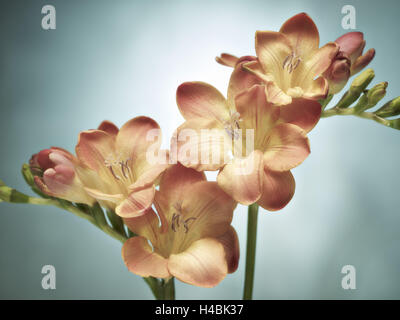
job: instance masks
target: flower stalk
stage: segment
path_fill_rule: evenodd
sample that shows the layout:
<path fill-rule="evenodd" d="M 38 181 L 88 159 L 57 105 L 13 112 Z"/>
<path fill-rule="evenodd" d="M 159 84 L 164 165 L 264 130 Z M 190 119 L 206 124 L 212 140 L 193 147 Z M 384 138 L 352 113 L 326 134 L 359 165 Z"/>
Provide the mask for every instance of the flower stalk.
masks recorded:
<path fill-rule="evenodd" d="M 246 258 L 245 277 L 243 297 L 243 300 L 252 300 L 254 281 L 255 266 L 256 250 L 257 232 L 258 212 L 259 205 L 256 203 L 248 206 L 248 217 L 247 240 Z"/>

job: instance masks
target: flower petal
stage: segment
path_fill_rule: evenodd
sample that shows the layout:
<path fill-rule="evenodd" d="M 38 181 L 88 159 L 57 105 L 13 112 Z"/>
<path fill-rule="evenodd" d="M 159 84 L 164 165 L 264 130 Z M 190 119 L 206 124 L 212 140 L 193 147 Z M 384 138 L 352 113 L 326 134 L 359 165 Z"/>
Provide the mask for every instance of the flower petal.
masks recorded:
<path fill-rule="evenodd" d="M 372 60 L 374 58 L 375 54 L 375 49 L 369 49 L 365 54 L 357 58 L 354 63 L 351 67 L 351 75 L 353 75 L 357 73 L 367 66 Z"/>
<path fill-rule="evenodd" d="M 263 152 L 256 150 L 246 158 L 241 159 L 235 158 L 220 171 L 217 178 L 218 184 L 220 187 L 236 201 L 244 205 L 249 205 L 256 202 L 260 197 L 262 192 L 263 170 Z"/>
<path fill-rule="evenodd" d="M 284 106 L 280 108 L 280 123 L 290 123 L 298 126 L 308 132 L 312 130 L 318 122 L 320 118 L 321 112 L 321 106 L 318 101 L 307 99 L 301 99 L 293 99 L 291 104 Z"/>
<path fill-rule="evenodd" d="M 115 155 L 115 143 L 114 137 L 106 132 L 98 130 L 88 130 L 80 133 L 78 143 L 76 147 L 76 153 L 79 160 L 82 164 L 96 171 L 107 171 L 105 164 L 105 160 L 111 155 Z"/>
<path fill-rule="evenodd" d="M 186 219 L 190 218 L 194 218 L 190 225 L 190 231 L 188 233 L 193 241 L 205 237 L 218 237 L 224 234 L 227 230 L 232 220 L 233 215 L 233 211 L 236 206 L 236 202 L 221 189 L 216 182 L 202 181 L 194 184 L 189 188 L 187 190 L 187 194 L 192 195 L 189 197 L 184 197 L 181 208 L 182 217 Z"/>
<path fill-rule="evenodd" d="M 247 57 L 247 59 L 241 57 L 241 62 L 237 64 L 232 73 L 230 79 L 228 89 L 227 98 L 228 104 L 232 109 L 234 106 L 234 100 L 237 95 L 243 91 L 248 89 L 252 87 L 253 85 L 262 83 L 258 77 L 244 69 L 243 66 L 248 64 L 249 62 L 254 61 L 258 64 L 257 58 L 253 57 Z"/>
<path fill-rule="evenodd" d="M 209 171 L 217 170 L 223 166 L 228 159 L 228 155 L 232 148 L 232 140 L 226 132 L 223 125 L 218 120 L 209 120 L 202 118 L 193 118 L 187 121 L 178 128 L 171 141 L 171 155 L 176 157 L 176 160 L 185 166 L 200 171 L 211 170 Z"/>
<path fill-rule="evenodd" d="M 292 54 L 293 49 L 289 40 L 283 33 L 276 32 L 270 31 L 256 31 L 256 50 L 257 56 L 262 67 L 264 71 L 268 74 L 273 75 L 275 81 L 279 87 L 283 87 L 282 85 L 286 82 L 286 78 L 289 74 L 287 72 L 283 72 L 283 64 L 286 58 Z"/>
<path fill-rule="evenodd" d="M 121 194 L 107 194 L 100 191 L 96 189 L 85 187 L 84 188 L 85 190 L 89 195 L 97 200 L 103 201 L 107 201 L 118 205 L 120 203 L 124 200 L 124 196 Z"/>
<path fill-rule="evenodd" d="M 223 53 L 218 57 L 216 57 L 216 60 L 219 64 L 230 67 L 235 67 L 236 64 L 239 59 L 239 58 L 233 55 L 225 53 Z"/>
<path fill-rule="evenodd" d="M 327 80 L 323 77 L 319 77 L 311 82 L 307 89 L 306 93 L 303 96 L 304 98 L 314 100 L 321 100 L 326 98 L 329 91 L 329 84 Z"/>
<path fill-rule="evenodd" d="M 123 218 L 124 222 L 130 230 L 134 233 L 151 241 L 154 246 L 157 242 L 158 236 L 161 231 L 159 225 L 159 219 L 154 210 L 150 207 L 145 214 L 139 217 L 131 218 Z"/>
<path fill-rule="evenodd" d="M 176 97 L 178 106 L 181 113 L 186 120 L 197 118 L 203 118 L 212 120 L 217 119 L 221 121 L 229 117 L 229 110 L 224 96 L 214 87 L 204 82 L 188 82 L 181 84 L 178 88 Z"/>
<path fill-rule="evenodd" d="M 263 144 L 268 132 L 274 125 L 279 118 L 280 108 L 273 105 L 268 101 L 266 96 L 265 87 L 261 85 L 255 85 L 236 96 L 236 100 L 235 104 L 237 110 L 240 114 L 241 124 L 242 129 L 254 129 L 254 148 L 256 149 Z"/>
<path fill-rule="evenodd" d="M 154 185 L 150 185 L 152 186 L 137 191 L 131 192 L 127 199 L 124 200 L 116 209 L 116 214 L 124 218 L 128 218 L 137 217 L 145 214 L 148 208 L 151 207 L 154 197 L 155 193 L 155 189 Z"/>
<path fill-rule="evenodd" d="M 310 148 L 308 139 L 304 130 L 297 126 L 292 124 L 280 124 L 271 130 L 266 146 L 266 150 L 264 154 L 264 163 L 270 170 L 279 171 L 287 171 L 303 162 L 310 152 Z"/>
<path fill-rule="evenodd" d="M 228 273 L 232 273 L 236 271 L 237 270 L 240 256 L 240 251 L 239 242 L 237 234 L 235 230 L 231 225 L 230 227 L 226 233 L 217 239 L 223 244 L 223 245 L 225 249 L 226 261 L 227 261 L 228 269 Z"/>
<path fill-rule="evenodd" d="M 361 55 L 366 43 L 362 32 L 349 32 L 336 39 L 335 41 L 340 47 L 340 51 L 346 54 L 350 57 L 352 65 L 354 63 L 355 59 L 359 57 Z"/>
<path fill-rule="evenodd" d="M 278 172 L 272 171 L 265 167 L 264 169 L 263 184 L 263 191 L 262 195 L 258 201 L 258 204 L 265 209 L 270 211 L 274 211 L 279 210 L 286 206 L 289 203 L 293 196 L 295 191 L 295 181 L 293 176 L 290 171 Z"/>
<path fill-rule="evenodd" d="M 147 277 L 151 276 L 159 278 L 166 278 L 170 276 L 170 274 L 167 267 L 168 263 L 167 259 L 158 254 L 153 252 L 152 249 L 148 243 L 146 238 L 142 237 L 134 237 L 127 240 L 124 244 L 122 250 L 122 257 L 129 271 L 134 273 L 142 277 Z"/>
<path fill-rule="evenodd" d="M 161 143 L 161 131 L 159 126 L 156 121 L 148 117 L 140 116 L 132 119 L 123 125 L 116 138 L 116 149 L 118 153 L 118 156 L 126 159 L 130 158 L 134 159 L 146 153 L 152 145 L 155 145 L 158 150 Z M 155 136 L 156 141 L 152 140 Z"/>
<path fill-rule="evenodd" d="M 297 55 L 304 57 L 308 56 L 311 53 L 319 47 L 319 33 L 317 28 L 315 24 L 311 18 L 305 13 L 301 13 L 292 17 L 285 22 L 279 31 L 285 34 L 290 41 Z"/>
<path fill-rule="evenodd" d="M 160 163 L 150 164 L 145 158 L 144 154 L 143 156 L 136 160 L 133 166 L 134 173 L 137 178 L 133 184 L 129 186 L 129 191 L 133 191 L 144 188 L 156 183 L 158 179 L 163 173 L 170 165 L 168 162 L 168 157 L 165 158 L 166 164 L 163 159 Z"/>
<path fill-rule="evenodd" d="M 113 136 L 115 136 L 118 134 L 119 130 L 119 128 L 113 123 L 111 121 L 105 120 L 99 125 L 98 130 L 104 131 L 108 133 Z"/>
<path fill-rule="evenodd" d="M 194 242 L 187 250 L 181 253 L 171 255 L 168 260 L 168 269 L 171 274 L 180 280 L 186 283 L 202 287 L 214 287 L 226 277 L 228 270 L 224 247 L 218 240 L 211 238 L 206 238 Z"/>
<path fill-rule="evenodd" d="M 298 66 L 292 74 L 292 83 L 295 83 L 303 88 L 307 88 L 314 79 L 319 76 L 323 74 L 330 66 L 332 62 L 336 56 L 339 50 L 339 46 L 334 42 L 330 42 L 325 45 L 317 50 L 307 59 L 298 65 Z"/>

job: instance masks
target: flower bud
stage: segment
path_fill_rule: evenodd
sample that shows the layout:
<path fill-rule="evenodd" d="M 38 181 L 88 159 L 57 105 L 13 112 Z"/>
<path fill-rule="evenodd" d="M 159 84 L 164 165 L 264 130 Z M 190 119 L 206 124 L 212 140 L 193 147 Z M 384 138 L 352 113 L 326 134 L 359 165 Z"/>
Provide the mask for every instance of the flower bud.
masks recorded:
<path fill-rule="evenodd" d="M 371 108 L 375 106 L 381 99 L 383 99 L 386 94 L 386 89 L 388 85 L 388 83 L 387 82 L 383 82 L 376 85 L 368 91 L 367 95 L 369 108 Z"/>
<path fill-rule="evenodd" d="M 86 192 L 80 180 L 75 171 L 75 165 L 77 161 L 74 156 L 67 151 L 60 148 L 51 147 L 53 148 L 42 150 L 37 154 L 33 155 L 30 161 L 30 170 L 34 177 L 34 181 L 37 187 L 45 194 L 54 197 L 78 203 L 83 203 L 91 205 L 95 202 Z"/>
<path fill-rule="evenodd" d="M 400 97 L 398 97 L 388 102 L 383 106 L 375 112 L 375 114 L 381 117 L 385 118 L 395 116 L 400 114 Z"/>
<path fill-rule="evenodd" d="M 391 119 L 393 120 L 388 120 L 390 124 L 389 126 L 392 128 L 399 130 L 400 130 L 400 119 Z"/>
<path fill-rule="evenodd" d="M 373 79 L 375 76 L 374 71 L 371 69 L 367 69 L 364 71 L 358 76 L 354 79 L 349 89 L 342 98 L 339 102 L 337 106 L 340 108 L 346 108 L 356 101 L 367 87 Z"/>
<path fill-rule="evenodd" d="M 351 65 L 351 76 L 357 73 L 367 66 L 373 58 L 376 50 L 372 49 L 368 50 L 363 56 L 363 51 L 365 47 L 366 43 L 363 36 L 363 33 L 359 32 L 350 32 L 345 34 L 340 37 L 335 41 L 340 47 L 340 51 L 347 55 L 350 59 Z"/>
<path fill-rule="evenodd" d="M 338 52 L 331 65 L 328 69 L 324 72 L 323 77 L 327 79 L 329 84 L 329 94 L 334 94 L 338 92 L 343 89 L 347 82 L 350 76 L 350 71 L 351 65 L 350 60 L 347 55 L 341 52 Z"/>

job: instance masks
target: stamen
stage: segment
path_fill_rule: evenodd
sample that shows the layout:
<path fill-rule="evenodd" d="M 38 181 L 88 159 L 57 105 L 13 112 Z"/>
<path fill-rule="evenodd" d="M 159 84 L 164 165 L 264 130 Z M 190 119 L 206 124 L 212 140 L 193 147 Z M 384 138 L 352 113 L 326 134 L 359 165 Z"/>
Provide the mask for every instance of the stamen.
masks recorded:
<path fill-rule="evenodd" d="M 292 53 L 286 57 L 283 62 L 282 67 L 283 69 L 287 69 L 289 73 L 292 73 L 299 65 L 302 60 L 301 58 L 294 53 Z"/>
<path fill-rule="evenodd" d="M 171 228 L 173 232 L 177 232 L 179 230 L 180 226 L 180 222 L 182 215 L 180 214 L 174 213 L 171 220 Z M 195 217 L 191 217 L 182 221 L 185 231 L 183 232 L 188 233 L 189 229 L 188 223 L 191 221 L 198 219 Z"/>
<path fill-rule="evenodd" d="M 224 121 L 224 128 L 227 133 L 231 138 L 235 140 L 239 139 L 239 134 L 238 130 L 240 129 L 239 122 L 241 122 L 240 115 L 238 112 L 232 112 L 230 109 L 230 117 L 228 120 Z"/>
<path fill-rule="evenodd" d="M 116 180 L 121 180 L 121 178 L 117 175 L 115 173 L 112 166 L 108 166 L 109 169 L 112 175 L 113 175 Z"/>
<path fill-rule="evenodd" d="M 188 222 L 192 221 L 193 219 L 193 221 L 197 219 L 196 217 L 193 217 L 186 219 L 184 222 L 185 233 L 187 233 L 189 231 Z"/>
<path fill-rule="evenodd" d="M 120 159 L 119 155 L 117 158 L 113 155 L 108 156 L 104 161 L 105 166 L 109 169 L 113 177 L 117 180 L 129 179 L 130 178 L 131 170 L 129 164 L 130 159 L 131 161 L 131 157 L 126 160 L 120 160 Z"/>

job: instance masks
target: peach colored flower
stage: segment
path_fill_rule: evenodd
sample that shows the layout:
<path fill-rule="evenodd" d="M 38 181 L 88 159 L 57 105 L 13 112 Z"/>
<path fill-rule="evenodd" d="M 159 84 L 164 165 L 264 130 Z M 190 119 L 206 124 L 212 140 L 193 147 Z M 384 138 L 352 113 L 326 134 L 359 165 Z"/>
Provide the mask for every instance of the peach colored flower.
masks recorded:
<path fill-rule="evenodd" d="M 247 70 L 252 73 L 265 83 L 268 98 L 270 102 L 279 105 L 285 105 L 290 104 L 293 98 L 306 98 L 316 100 L 325 98 L 328 93 L 328 83 L 326 79 L 321 76 L 330 66 L 339 49 L 337 44 L 333 42 L 327 44 L 319 49 L 319 33 L 317 28 L 314 23 L 308 15 L 304 13 L 300 13 L 286 21 L 281 28 L 279 32 L 269 31 L 256 31 L 256 42 L 255 46 L 258 59 L 247 63 L 242 66 Z M 225 54 L 219 61 L 226 65 L 234 65 L 234 57 Z"/>
<path fill-rule="evenodd" d="M 76 173 L 77 160 L 72 154 L 65 150 L 57 147 L 51 147 L 53 148 L 41 150 L 38 154 L 33 155 L 30 161 L 30 168 L 34 176 L 35 185 L 45 194 L 54 197 L 77 203 L 81 203 L 91 205 L 96 201 L 86 193 L 83 185 Z"/>
<path fill-rule="evenodd" d="M 122 250 L 123 260 L 130 271 L 143 277 L 169 278 L 174 277 L 189 284 L 204 287 L 213 287 L 223 280 L 227 274 L 233 272 L 237 269 L 239 256 L 239 247 L 237 235 L 231 224 L 235 202 L 218 187 L 217 183 L 206 181 L 204 174 L 177 164 L 169 168 L 163 175 L 160 182 L 160 187 L 155 196 L 155 206 L 157 210 L 157 215 L 150 207 L 147 214 L 140 217 L 123 219 L 127 226 L 138 236 L 128 239 L 124 244 Z"/>
<path fill-rule="evenodd" d="M 79 136 L 79 141 L 76 147 L 76 152 L 79 163 L 77 171 L 87 193 L 97 200 L 104 206 L 123 217 L 134 217 L 144 214 L 151 205 L 154 197 L 156 180 L 167 167 L 168 163 L 161 163 L 153 164 L 148 161 L 146 156 L 148 149 L 152 147 L 159 151 L 161 140 L 153 141 L 149 138 L 149 134 L 154 130 L 160 131 L 158 124 L 149 117 L 136 117 L 127 122 L 120 130 L 110 122 L 103 122 L 98 129 L 81 132 Z"/>
<path fill-rule="evenodd" d="M 243 78 L 240 74 L 237 79 L 232 81 L 236 76 L 234 71 L 231 79 L 230 88 L 231 92 L 226 100 L 218 90 L 208 84 L 199 82 L 190 82 L 182 84 L 177 91 L 177 102 L 180 110 L 186 122 L 177 129 L 176 145 L 171 145 L 171 150 L 177 149 L 178 161 L 184 165 L 199 170 L 220 170 L 217 181 L 221 188 L 235 199 L 239 203 L 247 205 L 257 202 L 264 208 L 270 210 L 278 210 L 285 206 L 293 196 L 295 187 L 295 182 L 289 170 L 300 164 L 308 155 L 310 151 L 306 131 L 293 123 L 283 123 L 280 113 L 284 108 L 275 106 L 267 100 L 266 91 L 263 85 L 256 84 L 244 91 L 238 87 L 248 87 L 248 83 L 243 85 Z M 309 129 L 313 127 L 319 119 L 320 105 L 316 101 L 300 98 L 294 99 L 288 107 L 294 110 L 301 110 L 303 106 L 310 105 L 319 112 L 313 123 L 303 117 L 292 121 L 299 122 Z M 208 140 L 197 139 L 186 141 L 179 141 L 180 135 L 188 129 L 198 132 L 204 129 L 216 129 L 226 135 Z M 197 157 L 188 157 L 180 151 L 189 144 L 196 144 L 192 147 L 199 150 Z M 209 152 L 214 156 L 218 153 L 218 163 L 203 163 L 202 152 Z M 246 138 L 248 128 L 253 135 L 253 151 Z M 244 153 L 239 154 L 234 150 L 241 146 Z M 227 160 L 226 153 L 233 155 L 233 159 Z M 241 72 L 240 66 L 236 65 L 235 71 Z M 240 140 L 240 129 L 244 135 Z M 234 93 L 241 90 L 239 94 Z"/>

